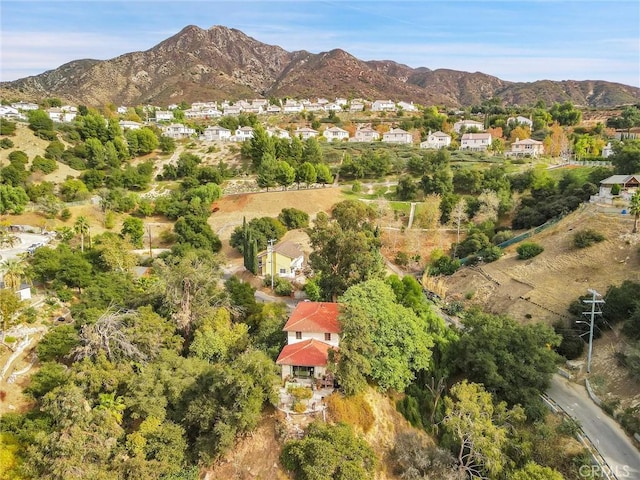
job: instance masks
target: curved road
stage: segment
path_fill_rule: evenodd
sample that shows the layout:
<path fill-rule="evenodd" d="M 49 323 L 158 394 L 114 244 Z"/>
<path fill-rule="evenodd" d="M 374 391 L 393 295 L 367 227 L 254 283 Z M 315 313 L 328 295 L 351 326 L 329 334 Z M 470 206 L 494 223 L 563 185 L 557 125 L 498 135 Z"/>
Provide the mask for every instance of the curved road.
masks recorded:
<path fill-rule="evenodd" d="M 640 453 L 633 443 L 620 426 L 589 398 L 584 386 L 570 382 L 558 375 L 554 375 L 550 387 L 546 393 L 571 416 L 581 424 L 583 430 L 607 462 L 613 473 L 620 480 L 627 478 L 632 479 L 640 479 Z"/>

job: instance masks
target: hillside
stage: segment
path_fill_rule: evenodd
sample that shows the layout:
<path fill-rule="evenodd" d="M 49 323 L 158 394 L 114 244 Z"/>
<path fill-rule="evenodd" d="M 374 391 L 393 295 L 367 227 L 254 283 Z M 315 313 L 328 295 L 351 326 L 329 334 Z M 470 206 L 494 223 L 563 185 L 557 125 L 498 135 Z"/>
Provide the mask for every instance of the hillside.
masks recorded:
<path fill-rule="evenodd" d="M 315 54 L 304 51 L 288 52 L 280 47 L 263 43 L 238 30 L 215 25 L 207 30 L 194 26 L 187 27 L 147 51 L 129 53 L 104 61 L 85 59 L 73 61 L 38 75 L 0 84 L 0 96 L 5 99 L 39 100 L 45 97 L 60 97 L 67 102 L 98 106 L 109 103 L 131 105 L 150 103 L 164 105 L 172 103 L 275 96 L 282 97 L 361 97 L 373 100 L 377 98 L 411 101 L 427 105 L 465 106 L 498 96 L 508 104 L 530 104 L 542 99 L 548 104 L 567 100 L 582 106 L 603 107 L 634 103 L 640 98 L 640 88 L 604 81 L 541 81 L 530 83 L 509 82 L 480 72 L 472 73 L 445 69 L 413 68 L 388 60 L 363 62 L 340 48 Z"/>
<path fill-rule="evenodd" d="M 562 318 L 571 302 L 592 289 L 604 294 L 609 285 L 621 283 L 625 280 L 640 280 L 640 259 L 638 253 L 639 235 L 631 235 L 633 220 L 628 214 L 624 216 L 617 213 L 603 213 L 595 205 L 585 205 L 555 225 L 530 239 L 544 247 L 543 253 L 529 260 L 517 260 L 516 244 L 506 249 L 504 257 L 495 262 L 476 267 L 462 269 L 446 279 L 448 299 L 457 299 L 470 304 L 479 305 L 488 311 L 508 315 L 520 321 L 541 321 L 552 323 Z M 592 229 L 604 234 L 607 240 L 584 249 L 575 249 L 572 244 L 574 232 L 586 228 Z"/>

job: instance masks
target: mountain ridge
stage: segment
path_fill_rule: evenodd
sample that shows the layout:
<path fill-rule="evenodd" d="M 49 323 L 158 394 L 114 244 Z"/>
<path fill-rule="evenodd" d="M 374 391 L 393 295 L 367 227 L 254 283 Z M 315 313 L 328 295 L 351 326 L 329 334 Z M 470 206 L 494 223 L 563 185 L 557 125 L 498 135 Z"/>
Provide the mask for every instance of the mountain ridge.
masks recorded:
<path fill-rule="evenodd" d="M 467 72 L 448 69 L 413 68 L 391 60 L 361 60 L 340 48 L 315 54 L 304 50 L 290 52 L 278 46 L 262 43 L 239 30 L 218 25 L 205 30 L 194 25 L 188 25 L 179 32 L 147 50 L 126 53 L 108 60 L 83 59 L 75 60 L 40 74 L 0 84 L 2 98 L 13 97 L 28 99 L 54 96 L 73 102 L 96 106 L 108 103 L 131 105 L 149 103 L 156 104 L 263 97 L 359 97 L 372 100 L 379 98 L 410 101 L 426 105 L 467 106 L 498 96 L 507 104 L 532 104 L 541 99 L 548 103 L 570 101 L 577 105 L 595 107 L 609 107 L 639 102 L 640 88 L 602 80 L 511 82 L 480 72 Z"/>

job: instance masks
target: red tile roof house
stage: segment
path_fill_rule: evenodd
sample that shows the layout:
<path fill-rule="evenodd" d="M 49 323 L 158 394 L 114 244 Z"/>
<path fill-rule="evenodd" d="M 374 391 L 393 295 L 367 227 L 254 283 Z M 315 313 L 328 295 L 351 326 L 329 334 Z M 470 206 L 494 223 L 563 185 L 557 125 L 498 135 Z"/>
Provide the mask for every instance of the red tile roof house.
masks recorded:
<path fill-rule="evenodd" d="M 303 301 L 298 304 L 283 328 L 287 333 L 287 345 L 282 349 L 275 363 L 282 367 L 282 379 L 293 378 L 321 379 L 326 376 L 330 349 L 338 349 L 341 331 L 338 319 L 339 315 L 339 307 L 337 303 Z"/>

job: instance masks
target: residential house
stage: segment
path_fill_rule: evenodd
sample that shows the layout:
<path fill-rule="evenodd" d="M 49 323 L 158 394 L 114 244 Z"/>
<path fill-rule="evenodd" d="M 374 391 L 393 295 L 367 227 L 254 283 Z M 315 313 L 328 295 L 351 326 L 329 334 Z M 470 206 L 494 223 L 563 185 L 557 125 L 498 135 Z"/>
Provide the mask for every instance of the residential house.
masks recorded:
<path fill-rule="evenodd" d="M 178 109 L 179 105 L 175 104 L 172 104 L 168 105 L 167 109 L 170 110 L 174 110 Z"/>
<path fill-rule="evenodd" d="M 364 103 L 355 101 L 352 101 L 349 106 L 349 112 L 359 112 L 363 111 L 365 107 Z"/>
<path fill-rule="evenodd" d="M 55 122 L 60 123 L 65 123 L 72 122 L 75 118 L 77 114 L 77 109 L 74 107 L 55 107 L 47 110 L 50 119 Z"/>
<path fill-rule="evenodd" d="M 20 101 L 18 102 L 12 103 L 11 106 L 12 107 L 18 110 L 27 111 L 35 110 L 39 109 L 39 108 L 38 104 L 34 103 Z"/>
<path fill-rule="evenodd" d="M 364 127 L 356 130 L 354 138 L 350 138 L 350 141 L 363 142 L 372 142 L 377 140 L 380 138 L 380 134 L 377 131 L 370 127 Z"/>
<path fill-rule="evenodd" d="M 258 115 L 260 115 L 264 113 L 264 108 L 260 105 L 250 105 L 248 106 L 243 108 L 244 113 L 252 113 Z"/>
<path fill-rule="evenodd" d="M 233 140 L 240 142 L 247 140 L 253 137 L 254 130 L 252 127 L 248 126 L 244 126 L 237 129 L 236 128 L 235 134 Z"/>
<path fill-rule="evenodd" d="M 530 119 L 526 117 L 522 116 L 519 116 L 515 117 L 509 117 L 507 121 L 507 124 L 511 123 L 515 125 L 518 125 L 527 126 L 531 129 L 533 129 L 533 121 Z"/>
<path fill-rule="evenodd" d="M 602 149 L 602 157 L 606 159 L 607 158 L 612 155 L 614 154 L 613 149 L 610 142 Z"/>
<path fill-rule="evenodd" d="M 392 128 L 387 132 L 383 134 L 382 141 L 388 143 L 400 143 L 409 144 L 413 143 L 413 136 L 408 132 L 402 129 L 398 128 Z"/>
<path fill-rule="evenodd" d="M 166 110 L 167 111 L 161 110 L 156 110 L 155 114 L 155 118 L 156 122 L 165 121 L 169 121 L 173 120 L 174 116 L 172 111 Z"/>
<path fill-rule="evenodd" d="M 305 106 L 305 110 L 309 112 L 325 112 L 325 106 L 322 104 L 316 103 L 312 103 Z"/>
<path fill-rule="evenodd" d="M 390 100 L 375 100 L 371 106 L 371 111 L 381 112 L 385 111 L 396 112 L 396 107 L 395 103 Z"/>
<path fill-rule="evenodd" d="M 32 298 L 31 293 L 31 287 L 29 284 L 22 282 L 18 288 L 15 293 L 21 301 L 28 300 Z M 0 290 L 7 288 L 4 282 L 0 280 Z"/>
<path fill-rule="evenodd" d="M 290 139 L 291 137 L 288 131 L 280 128 L 278 127 L 270 127 L 266 129 L 267 134 L 270 136 L 278 138 Z"/>
<path fill-rule="evenodd" d="M 261 107 L 265 110 L 268 106 L 269 102 L 267 99 L 254 99 L 251 101 L 251 105 L 255 107 Z"/>
<path fill-rule="evenodd" d="M 123 130 L 134 130 L 142 128 L 142 124 L 138 122 L 132 121 L 122 120 L 118 122 L 120 126 Z"/>
<path fill-rule="evenodd" d="M 429 131 L 428 135 L 426 140 L 420 143 L 420 148 L 427 149 L 439 149 L 449 147 L 451 143 L 451 136 L 445 133 L 440 131 L 434 132 Z"/>
<path fill-rule="evenodd" d="M 488 149 L 491 144 L 492 140 L 491 134 L 487 133 L 464 133 L 461 139 L 460 150 L 484 151 Z"/>
<path fill-rule="evenodd" d="M 330 376 L 327 372 L 330 350 L 339 348 L 341 328 L 339 322 L 339 307 L 337 303 L 321 302 L 304 302 L 298 303 L 282 330 L 287 332 L 287 345 L 282 349 L 275 363 L 282 367 L 281 375 L 284 381 L 288 378 L 325 379 Z"/>
<path fill-rule="evenodd" d="M 613 196 L 611 192 L 613 187 L 617 185 L 620 193 L 617 195 L 623 198 L 629 199 L 637 190 L 640 185 L 640 174 L 635 174 L 633 175 L 613 175 L 601 181 L 600 182 L 598 197 L 603 199 L 608 198 L 612 198 Z"/>
<path fill-rule="evenodd" d="M 173 123 L 162 128 L 162 134 L 167 137 L 175 139 L 179 139 L 188 138 L 195 134 L 195 129 L 186 126 L 182 124 L 177 123 Z"/>
<path fill-rule="evenodd" d="M 418 108 L 412 103 L 414 102 L 407 102 L 402 101 L 398 102 L 397 107 L 402 109 L 403 111 L 408 112 L 414 112 L 418 111 Z"/>
<path fill-rule="evenodd" d="M 329 141 L 340 141 L 345 140 L 349 138 L 349 133 L 348 131 L 335 126 L 325 130 L 322 135 Z"/>
<path fill-rule="evenodd" d="M 126 106 L 121 106 L 117 107 L 117 113 L 121 115 L 123 115 L 127 113 L 128 109 Z"/>
<path fill-rule="evenodd" d="M 1 107 L 0 105 L 0 117 L 3 118 L 14 118 L 16 119 L 25 117 L 20 113 L 20 111 L 19 110 L 13 107 L 9 106 L 2 105 Z"/>
<path fill-rule="evenodd" d="M 454 123 L 454 131 L 459 134 L 463 128 L 466 130 L 473 128 L 479 131 L 484 131 L 484 123 L 472 120 L 461 120 Z"/>
<path fill-rule="evenodd" d="M 278 244 L 258 254 L 258 275 L 263 276 L 269 275 L 287 278 L 295 278 L 297 272 L 302 269 L 304 261 L 304 253 L 299 245 L 293 242 L 286 241 Z"/>
<path fill-rule="evenodd" d="M 281 113 L 282 109 L 280 106 L 276 105 L 268 105 L 266 109 L 266 113 L 269 114 L 277 114 Z"/>
<path fill-rule="evenodd" d="M 536 157 L 540 155 L 544 154 L 544 146 L 543 142 L 532 139 L 525 139 L 521 140 L 516 137 L 516 141 L 511 144 L 511 150 L 505 153 L 506 156 L 527 156 Z"/>
<path fill-rule="evenodd" d="M 337 105 L 341 107 L 347 105 L 348 102 L 346 98 L 338 97 L 337 97 L 334 102 Z"/>
<path fill-rule="evenodd" d="M 211 126 L 205 129 L 201 138 L 201 139 L 209 141 L 227 141 L 231 140 L 231 130 L 215 125 L 217 126 Z"/>
<path fill-rule="evenodd" d="M 324 106 L 325 110 L 325 111 L 329 112 L 333 111 L 334 112 L 340 112 L 342 111 L 342 107 L 339 105 L 335 103 L 329 103 Z"/>
<path fill-rule="evenodd" d="M 297 128 L 294 132 L 294 134 L 304 140 L 317 136 L 319 132 L 313 129 L 306 127 L 302 127 L 304 128 Z"/>
<path fill-rule="evenodd" d="M 282 109 L 283 114 L 284 113 L 299 113 L 303 111 L 304 107 L 305 106 L 301 103 L 297 102 L 294 100 L 287 100 L 284 105 Z"/>
<path fill-rule="evenodd" d="M 238 105 L 228 105 L 223 107 L 223 114 L 226 115 L 239 115 L 243 110 L 242 106 Z"/>

